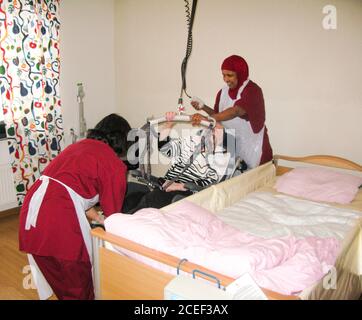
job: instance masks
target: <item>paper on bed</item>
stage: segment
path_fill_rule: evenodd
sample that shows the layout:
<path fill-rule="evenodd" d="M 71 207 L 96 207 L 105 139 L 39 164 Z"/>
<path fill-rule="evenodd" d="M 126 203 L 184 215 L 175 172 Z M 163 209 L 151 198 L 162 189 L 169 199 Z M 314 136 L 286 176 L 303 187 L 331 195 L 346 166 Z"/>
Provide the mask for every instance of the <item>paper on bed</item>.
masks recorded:
<path fill-rule="evenodd" d="M 249 273 L 246 273 L 240 277 L 227 286 L 225 289 L 226 292 L 231 295 L 233 300 L 268 300 L 267 296 L 264 293 L 252 278 Z"/>
<path fill-rule="evenodd" d="M 199 280 L 186 275 L 179 275 L 170 281 L 164 288 L 164 296 L 165 300 L 267 300 L 268 298 L 248 273 L 246 273 L 234 281 L 225 288 L 218 288 L 213 284 L 206 281 Z"/>

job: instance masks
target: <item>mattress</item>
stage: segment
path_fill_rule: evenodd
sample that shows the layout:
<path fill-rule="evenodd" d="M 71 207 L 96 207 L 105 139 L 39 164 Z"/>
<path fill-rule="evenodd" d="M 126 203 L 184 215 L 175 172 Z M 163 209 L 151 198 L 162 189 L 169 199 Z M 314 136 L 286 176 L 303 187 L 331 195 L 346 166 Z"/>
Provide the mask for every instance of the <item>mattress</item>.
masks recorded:
<path fill-rule="evenodd" d="M 361 241 L 362 191 L 359 192 L 355 200 L 349 205 L 335 205 L 313 202 L 277 193 L 273 187 L 275 183 L 275 174 L 273 166 L 266 165 L 236 178 L 208 189 L 188 198 L 193 202 L 205 207 L 223 222 L 241 231 L 247 231 L 251 234 L 261 238 L 270 239 L 292 236 L 299 240 L 307 237 L 330 238 L 337 239 L 340 244 L 336 265 L 337 270 L 343 277 L 343 282 L 340 286 L 353 280 L 355 295 L 361 290 L 361 284 L 360 277 L 362 273 L 361 256 Z M 124 237 L 121 230 L 128 230 L 124 222 L 124 215 L 112 215 L 112 220 L 106 220 L 106 230 Z M 122 253 L 132 257 L 155 268 L 171 273 L 175 273 L 175 269 L 122 249 Z M 301 298 L 318 298 L 325 293 L 322 281 L 309 286 L 299 294 Z M 163 208 L 163 212 L 172 212 L 176 204 Z M 147 242 L 135 241 L 149 246 Z M 314 295 L 319 289 L 320 295 Z M 115 225 L 119 223 L 119 229 Z"/>

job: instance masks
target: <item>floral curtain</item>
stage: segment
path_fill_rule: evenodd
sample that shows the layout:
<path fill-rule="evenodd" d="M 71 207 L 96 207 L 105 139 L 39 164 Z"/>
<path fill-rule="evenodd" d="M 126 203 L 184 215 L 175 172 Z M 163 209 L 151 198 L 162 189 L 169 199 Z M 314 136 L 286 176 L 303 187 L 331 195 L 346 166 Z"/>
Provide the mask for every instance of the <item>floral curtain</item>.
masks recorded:
<path fill-rule="evenodd" d="M 20 206 L 26 193 L 50 161 L 60 153 L 63 142 L 63 134 L 61 108 L 59 93 L 59 33 L 60 23 L 58 19 L 59 0 L 0 0 L 0 91 L 2 98 L 3 110 L 15 184 L 19 204 Z"/>

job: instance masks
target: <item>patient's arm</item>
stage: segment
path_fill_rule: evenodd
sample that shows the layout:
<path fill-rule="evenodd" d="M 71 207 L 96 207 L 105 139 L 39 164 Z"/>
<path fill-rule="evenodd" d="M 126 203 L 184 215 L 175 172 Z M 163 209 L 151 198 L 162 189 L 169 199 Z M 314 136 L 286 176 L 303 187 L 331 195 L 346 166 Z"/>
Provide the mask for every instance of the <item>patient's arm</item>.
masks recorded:
<path fill-rule="evenodd" d="M 171 182 L 170 180 L 166 180 L 166 181 L 162 186 L 163 188 L 166 187 L 166 189 L 163 189 L 167 192 L 176 191 L 187 191 L 183 183 Z"/>
<path fill-rule="evenodd" d="M 93 207 L 86 211 L 86 215 L 89 221 L 95 221 L 101 224 L 104 224 L 104 218 L 100 215 L 99 215 L 97 210 Z"/>
<path fill-rule="evenodd" d="M 160 131 L 159 140 L 163 140 L 167 137 L 168 137 L 171 130 L 175 123 L 173 122 L 172 122 L 177 113 L 174 112 L 166 112 L 165 116 L 167 121 L 164 123 Z"/>
<path fill-rule="evenodd" d="M 164 140 L 168 137 L 173 126 L 173 123 L 169 122 L 166 122 L 166 123 L 162 125 L 159 135 L 159 139 L 160 141 Z"/>

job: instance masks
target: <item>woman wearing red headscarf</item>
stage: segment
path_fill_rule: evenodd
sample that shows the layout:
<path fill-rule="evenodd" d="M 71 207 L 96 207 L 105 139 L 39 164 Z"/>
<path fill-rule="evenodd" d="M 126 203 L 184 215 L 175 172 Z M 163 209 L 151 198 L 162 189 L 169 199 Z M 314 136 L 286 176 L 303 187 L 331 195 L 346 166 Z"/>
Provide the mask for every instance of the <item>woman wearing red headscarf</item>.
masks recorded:
<path fill-rule="evenodd" d="M 219 122 L 226 128 L 230 130 L 235 130 L 236 142 L 236 153 L 241 159 L 245 161 L 249 168 L 253 168 L 269 161 L 272 159 L 272 151 L 265 123 L 265 110 L 263 94 L 261 88 L 255 83 L 249 79 L 249 71 L 247 62 L 241 57 L 236 55 L 232 55 L 224 60 L 221 67 L 223 79 L 227 86 L 221 89 L 217 94 L 215 104 L 213 109 L 207 106 L 199 100 L 191 101 L 192 106 L 198 110 L 202 110 Z M 193 124 L 199 124 L 203 116 L 200 114 L 194 114 L 192 118 Z"/>

